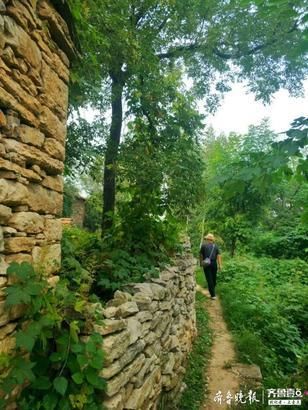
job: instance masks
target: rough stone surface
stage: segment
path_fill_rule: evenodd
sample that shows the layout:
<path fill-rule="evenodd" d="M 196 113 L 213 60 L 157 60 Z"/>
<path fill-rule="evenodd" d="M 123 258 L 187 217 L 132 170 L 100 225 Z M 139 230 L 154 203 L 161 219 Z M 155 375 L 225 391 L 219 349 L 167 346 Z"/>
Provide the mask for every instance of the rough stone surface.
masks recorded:
<path fill-rule="evenodd" d="M 107 380 L 107 389 L 103 404 L 107 408 L 122 410 L 127 409 L 138 410 L 158 408 L 158 404 L 163 395 L 168 391 L 168 396 L 164 400 L 165 408 L 173 409 L 182 386 L 186 363 L 196 332 L 196 322 L 194 306 L 195 294 L 195 284 L 194 273 L 195 261 L 188 251 L 176 261 L 177 266 L 166 268 L 160 275 L 156 282 L 135 284 L 127 287 L 127 292 L 116 292 L 113 299 L 108 302 L 104 312 L 106 330 L 107 334 L 104 338 L 105 366 L 101 374 Z M 103 335 L 104 327 L 95 328 Z M 120 322 L 119 317 L 123 318 Z"/>
<path fill-rule="evenodd" d="M 55 2 L 42 0 L 0 0 L 0 353 L 11 354 L 14 350 L 17 321 L 25 310 L 25 306 L 17 306 L 10 310 L 5 308 L 5 288 L 8 282 L 7 269 L 12 262 L 28 262 L 47 275 L 50 285 L 54 286 L 59 277 L 55 275 L 59 270 L 61 258 L 61 249 L 60 245 L 62 230 L 61 222 L 55 218 L 62 213 L 63 181 L 62 173 L 64 169 L 65 146 L 70 58 L 74 55 L 75 51 L 66 22 L 54 7 Z M 16 408 L 16 404 L 12 403 L 6 409 Z"/>
<path fill-rule="evenodd" d="M 32 252 L 33 264 L 36 269 L 44 274 L 50 275 L 55 273 L 59 271 L 60 267 L 61 253 L 61 244 L 54 244 L 52 245 L 47 245 L 42 247 L 36 246 L 33 248 Z"/>
<path fill-rule="evenodd" d="M 44 219 L 43 217 L 36 213 L 30 212 L 18 212 L 13 214 L 13 215 L 8 222 L 9 225 L 14 228 L 20 231 L 28 233 L 39 233 L 43 231 L 44 229 Z"/>

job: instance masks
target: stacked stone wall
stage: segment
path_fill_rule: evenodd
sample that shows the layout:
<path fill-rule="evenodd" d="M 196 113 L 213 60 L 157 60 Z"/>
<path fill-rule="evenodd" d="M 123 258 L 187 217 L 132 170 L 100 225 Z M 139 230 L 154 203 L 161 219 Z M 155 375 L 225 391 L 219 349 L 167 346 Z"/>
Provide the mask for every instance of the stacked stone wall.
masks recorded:
<path fill-rule="evenodd" d="M 61 235 L 61 223 L 58 219 L 62 212 L 63 184 L 62 174 L 64 167 L 69 71 L 69 59 L 74 53 L 74 48 L 67 25 L 50 1 L 40 0 L 0 0 L 0 353 L 6 353 L 13 345 L 11 336 L 16 325 L 10 322 L 19 315 L 4 310 L 4 289 L 7 284 L 6 269 L 9 263 L 26 261 L 50 276 L 56 275 L 60 267 L 61 253 L 60 243 Z"/>
<path fill-rule="evenodd" d="M 117 291 L 102 313 L 105 319 L 103 326 L 94 325 L 94 329 L 104 336 L 105 366 L 101 375 L 107 380 L 107 389 L 104 402 L 105 409 L 118 410 L 129 409 L 142 410 L 159 409 L 159 403 L 163 400 L 165 409 L 170 408 L 176 408 L 176 403 L 182 389 L 188 353 L 191 351 L 192 343 L 196 335 L 195 300 L 195 284 L 194 273 L 196 262 L 188 249 L 183 255 L 175 260 L 175 266 L 167 268 L 160 273 L 160 277 L 147 283 L 135 284 L 128 288 L 126 292 Z"/>

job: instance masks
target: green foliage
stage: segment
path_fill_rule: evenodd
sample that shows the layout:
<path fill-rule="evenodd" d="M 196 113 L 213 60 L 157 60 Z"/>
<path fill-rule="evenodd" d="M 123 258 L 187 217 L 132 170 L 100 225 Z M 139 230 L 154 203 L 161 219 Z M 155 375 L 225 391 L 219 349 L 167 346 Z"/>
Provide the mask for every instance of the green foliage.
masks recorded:
<path fill-rule="evenodd" d="M 62 212 L 63 217 L 71 217 L 72 215 L 72 209 L 73 203 L 75 199 L 78 194 L 78 190 L 77 188 L 71 180 L 66 180 L 64 184 L 63 205 L 63 214 Z"/>
<path fill-rule="evenodd" d="M 157 277 L 158 273 L 157 267 L 169 260 L 161 251 L 159 252 L 152 249 L 134 250 L 129 248 L 130 244 L 120 240 L 118 236 L 119 232 L 115 232 L 113 239 L 114 242 L 104 243 L 97 233 L 91 233 L 78 228 L 65 228 L 63 235 L 62 245 L 63 263 L 63 274 L 72 284 L 73 288 L 77 287 L 84 293 L 93 292 L 106 300 L 111 297 L 114 291 L 132 282 L 139 282 L 152 277 Z"/>
<path fill-rule="evenodd" d="M 271 388 L 278 386 L 282 383 L 296 382 L 297 374 L 301 372 L 301 367 L 306 354 L 305 347 L 308 337 L 306 325 L 307 321 L 307 283 L 308 265 L 302 260 L 280 260 L 269 258 L 238 257 L 225 263 L 224 271 L 219 275 L 221 284 L 219 288 L 224 308 L 224 314 L 231 328 L 234 332 L 240 359 L 249 363 L 256 363 L 261 367 L 265 386 Z"/>
<path fill-rule="evenodd" d="M 99 396 L 105 385 L 99 374 L 103 366 L 102 338 L 99 334 L 93 333 L 89 337 L 81 336 L 86 334 L 85 327 L 88 316 L 86 308 L 87 300 L 84 294 L 75 287 L 71 288 L 69 281 L 61 279 L 55 288 L 51 288 L 45 278 L 38 275 L 29 264 L 24 263 L 20 264 L 12 263 L 7 271 L 9 277 L 12 284 L 7 287 L 6 292 L 7 296 L 6 305 L 8 309 L 24 306 L 23 315 L 18 324 L 16 335 L 16 350 L 13 355 L 9 355 L 1 358 L 1 367 L 0 388 L 4 393 L 9 395 L 16 386 L 26 385 L 17 400 L 19 409 L 25 410 L 34 408 L 47 410 L 58 409 L 100 409 L 100 403 Z M 8 402 L 2 399 L 0 408 L 5 408 Z"/>
<path fill-rule="evenodd" d="M 275 258 L 299 258 L 307 260 L 308 258 L 308 243 L 307 230 L 290 229 L 290 231 L 285 233 L 286 234 L 281 233 L 281 234 L 274 232 L 266 232 L 257 236 L 251 244 L 251 248 L 256 256 L 271 256 Z"/>
<path fill-rule="evenodd" d="M 195 410 L 200 409 L 200 407 L 204 401 L 204 397 L 206 393 L 205 387 L 206 379 L 205 369 L 209 359 L 210 350 L 212 342 L 212 337 L 208 323 L 208 316 L 205 309 L 205 304 L 206 298 L 201 294 L 197 292 L 196 295 L 196 315 L 198 336 L 194 342 L 192 350 L 189 355 L 187 369 L 185 375 L 184 382 L 187 386 L 180 400 L 179 407 L 182 410 Z"/>
<path fill-rule="evenodd" d="M 74 175 L 77 173 L 83 173 L 89 169 L 94 160 L 98 155 L 102 155 L 103 150 L 107 133 L 107 127 L 104 123 L 104 118 L 97 118 L 90 122 L 87 121 L 79 115 L 79 116 L 68 122 L 68 133 L 66 145 L 65 174 L 68 175 Z"/>
<path fill-rule="evenodd" d="M 185 86 L 182 80 L 188 76 L 192 83 L 189 100 L 195 102 L 197 98 L 205 97 L 207 111 L 214 111 L 221 95 L 230 88 L 230 84 L 236 80 L 247 80 L 248 88 L 256 94 L 257 98 L 268 101 L 271 95 L 282 86 L 294 94 L 300 94 L 301 83 L 307 71 L 307 61 L 305 57 L 300 58 L 298 46 L 306 35 L 306 25 L 304 17 L 302 0 L 287 3 L 281 8 L 269 7 L 267 2 L 246 2 L 242 0 L 226 1 L 209 0 L 205 3 L 198 0 L 191 1 L 189 9 L 185 1 L 138 1 L 122 0 L 115 3 L 110 0 L 70 0 L 83 52 L 82 61 L 74 68 L 71 101 L 75 108 L 92 106 L 105 113 L 107 104 L 112 106 L 112 125 L 107 139 L 104 165 L 105 171 L 103 219 L 105 227 L 112 225 L 115 209 L 115 185 L 118 172 L 117 159 L 123 119 L 122 100 L 126 101 L 128 115 L 133 115 L 140 127 L 151 129 L 153 146 L 172 135 L 178 135 L 176 128 L 181 129 L 188 136 L 187 128 L 191 127 L 195 130 L 194 117 L 186 108 L 186 98 L 181 99 L 179 95 L 184 94 Z M 185 205 L 189 202 L 186 195 L 179 196 L 180 188 L 173 181 L 173 176 L 187 184 L 183 170 L 190 169 L 193 162 L 181 159 L 181 164 L 174 166 L 174 172 L 167 179 L 171 191 L 176 190 L 178 200 L 184 200 Z M 88 153 L 83 144 L 74 144 L 75 139 L 72 132 L 73 143 L 68 146 L 78 150 L 81 158 Z M 87 140 L 89 133 L 83 131 L 85 123 L 81 123 L 79 135 L 87 135 L 80 141 Z M 161 122 L 163 118 L 167 118 L 167 126 Z M 176 102 L 170 111 L 172 101 Z"/>

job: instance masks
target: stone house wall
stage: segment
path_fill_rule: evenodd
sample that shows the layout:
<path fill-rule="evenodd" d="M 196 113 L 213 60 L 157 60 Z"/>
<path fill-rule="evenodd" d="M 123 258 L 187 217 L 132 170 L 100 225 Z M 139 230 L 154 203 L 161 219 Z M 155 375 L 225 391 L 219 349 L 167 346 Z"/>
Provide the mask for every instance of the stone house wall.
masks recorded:
<path fill-rule="evenodd" d="M 80 197 L 76 197 L 73 201 L 72 206 L 72 216 L 71 216 L 73 224 L 80 227 L 83 227 L 84 223 L 86 207 L 86 201 L 84 198 Z"/>
<path fill-rule="evenodd" d="M 128 287 L 127 292 L 117 291 L 102 313 L 104 318 L 104 326 L 94 325 L 94 329 L 104 336 L 105 366 L 101 374 L 107 380 L 107 389 L 104 402 L 105 409 L 118 410 L 128 409 L 143 410 L 158 409 L 160 401 L 164 398 L 164 408 L 176 408 L 176 401 L 183 387 L 183 379 L 188 354 L 191 350 L 192 343 L 196 335 L 195 300 L 195 282 L 194 273 L 196 262 L 187 247 L 185 254 L 175 260 L 175 266 L 167 268 L 161 272 L 159 279 L 152 279 L 147 283 L 139 283 Z"/>
<path fill-rule="evenodd" d="M 67 24 L 54 7 L 52 1 L 38 0 L 0 0 L 0 352 L 8 351 L 10 344 L 6 343 L 6 338 L 14 329 L 14 324 L 8 322 L 14 318 L 4 311 L 4 296 L 3 289 L 7 283 L 6 268 L 12 261 L 33 263 L 36 268 L 41 269 L 50 276 L 55 275 L 59 269 L 61 257 L 60 241 L 61 237 L 61 222 L 57 219 L 62 212 L 63 186 L 62 174 L 64 166 L 66 127 L 68 99 L 69 59 L 74 55 L 75 51 Z"/>

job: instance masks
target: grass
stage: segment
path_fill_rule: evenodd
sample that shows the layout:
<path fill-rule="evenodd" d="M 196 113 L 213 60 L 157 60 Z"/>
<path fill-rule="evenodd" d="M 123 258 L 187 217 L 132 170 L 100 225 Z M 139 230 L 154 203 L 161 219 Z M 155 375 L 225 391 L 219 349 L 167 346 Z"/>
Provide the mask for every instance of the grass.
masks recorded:
<path fill-rule="evenodd" d="M 207 286 L 205 277 L 203 269 L 200 267 L 199 267 L 196 272 L 196 280 L 197 284 L 204 288 L 208 287 Z"/>
<path fill-rule="evenodd" d="M 210 356 L 212 340 L 212 335 L 208 326 L 209 318 L 204 306 L 206 299 L 203 295 L 197 292 L 196 297 L 196 314 L 198 335 L 193 345 L 193 348 L 189 356 L 184 381 L 187 387 L 182 395 L 178 408 L 182 410 L 199 410 L 201 405 L 204 401 L 207 388 L 205 372 L 206 372 L 206 367 Z M 202 286 L 201 275 L 197 281 L 201 286 Z M 198 282 L 200 278 L 201 283 Z"/>

